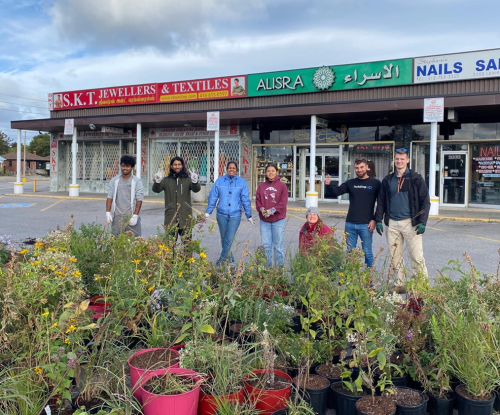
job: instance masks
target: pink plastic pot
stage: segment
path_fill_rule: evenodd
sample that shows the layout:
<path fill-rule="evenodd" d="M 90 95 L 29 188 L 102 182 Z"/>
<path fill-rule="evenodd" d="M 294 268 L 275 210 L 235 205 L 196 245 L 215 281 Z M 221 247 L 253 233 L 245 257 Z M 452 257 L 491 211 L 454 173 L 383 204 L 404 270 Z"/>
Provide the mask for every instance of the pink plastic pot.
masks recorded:
<path fill-rule="evenodd" d="M 100 296 L 95 296 L 91 298 L 90 302 L 90 306 L 94 306 L 95 305 L 103 307 L 108 307 L 112 305 L 112 303 L 106 302 L 106 297 L 103 295 L 98 295 Z"/>
<path fill-rule="evenodd" d="M 233 394 L 228 395 L 224 396 L 214 396 L 205 394 L 200 391 L 200 395 L 198 411 L 198 415 L 216 415 L 220 402 L 224 401 L 230 403 L 230 404 L 243 403 L 245 399 L 245 390 L 243 387 L 241 390 Z"/>
<path fill-rule="evenodd" d="M 134 396 L 138 401 L 142 403 L 141 399 L 141 395 L 140 386 L 143 384 L 147 374 L 155 372 L 159 370 L 167 369 L 167 368 L 145 369 L 143 369 L 132 366 L 131 362 L 134 356 L 135 356 L 150 352 L 157 350 L 168 350 L 165 348 L 153 348 L 141 350 L 135 353 L 129 358 L 128 362 L 130 373 L 131 384 Z M 179 362 L 178 362 L 168 368 L 179 368 Z M 180 355 L 176 350 L 172 350 L 175 354 Z"/>
<path fill-rule="evenodd" d="M 149 392 L 140 387 L 140 389 L 143 405 L 143 411 L 144 415 L 196 415 L 198 410 L 200 388 L 199 384 L 192 390 L 183 394 L 173 395 L 157 395 Z M 168 372 L 191 377 L 197 381 L 203 379 L 196 372 L 186 369 L 172 368 L 162 369 L 150 373 L 145 376 L 143 384 L 152 377 L 162 375 Z"/>
<path fill-rule="evenodd" d="M 250 400 L 254 404 L 256 409 L 259 410 L 261 415 L 269 415 L 276 411 L 287 407 L 287 402 L 290 397 L 290 394 L 292 382 L 292 378 L 287 374 L 278 370 L 274 370 L 275 374 L 287 379 L 291 383 L 287 387 L 277 390 L 270 390 L 255 388 L 253 387 L 245 381 L 244 384 Z M 271 372 L 268 370 L 261 369 L 255 370 L 252 373 L 257 374 Z M 251 378 L 252 374 L 248 374 L 245 379 Z"/>

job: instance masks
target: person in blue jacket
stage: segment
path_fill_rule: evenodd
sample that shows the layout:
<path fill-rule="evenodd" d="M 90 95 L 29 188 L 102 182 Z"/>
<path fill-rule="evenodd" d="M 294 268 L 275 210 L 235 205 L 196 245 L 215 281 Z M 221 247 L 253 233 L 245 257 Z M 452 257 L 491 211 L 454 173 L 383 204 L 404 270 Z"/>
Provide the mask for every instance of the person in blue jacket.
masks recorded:
<path fill-rule="evenodd" d="M 254 220 L 252 219 L 251 204 L 248 187 L 245 180 L 237 175 L 238 171 L 238 165 L 236 161 L 229 161 L 226 165 L 226 170 L 227 174 L 217 179 L 210 192 L 205 216 L 208 218 L 217 205 L 217 221 L 221 237 L 222 249 L 220 257 L 215 265 L 219 267 L 222 262 L 229 261 L 230 265 L 234 265 L 234 258 L 231 249 L 232 244 L 241 221 L 243 209 L 249 222 L 255 226 Z"/>

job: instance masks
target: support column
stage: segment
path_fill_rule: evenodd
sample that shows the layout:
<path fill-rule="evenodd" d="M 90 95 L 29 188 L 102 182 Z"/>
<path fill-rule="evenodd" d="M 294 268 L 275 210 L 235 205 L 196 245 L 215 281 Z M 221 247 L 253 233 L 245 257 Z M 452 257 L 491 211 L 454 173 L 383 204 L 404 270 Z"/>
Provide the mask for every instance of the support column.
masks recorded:
<path fill-rule="evenodd" d="M 142 125 L 141 123 L 137 123 L 137 134 L 136 141 L 137 139 L 136 147 L 137 151 L 136 158 L 136 176 L 141 179 L 142 161 Z"/>
<path fill-rule="evenodd" d="M 306 192 L 306 208 L 313 207 L 311 206 L 318 207 L 318 192 L 315 191 L 315 184 L 316 168 L 315 164 L 316 150 L 316 130 L 317 118 L 314 114 L 311 117 L 311 126 L 310 149 L 310 182 L 309 191 Z"/>
<path fill-rule="evenodd" d="M 218 129 L 216 132 L 215 130 L 214 147 L 214 184 L 217 179 L 218 179 L 219 167 L 219 144 L 220 134 Z"/>
<path fill-rule="evenodd" d="M 431 205 L 429 215 L 435 216 L 439 214 L 439 197 L 436 196 L 436 169 L 437 147 L 437 136 L 438 122 L 431 122 L 430 141 L 429 179 L 429 193 Z"/>
<path fill-rule="evenodd" d="M 21 180 L 21 131 L 19 128 L 17 131 L 17 169 L 16 167 L 17 172 L 16 181 L 14 184 L 14 193 L 17 194 L 23 194 L 23 183 Z"/>
<path fill-rule="evenodd" d="M 79 186 L 77 183 L 77 150 L 78 152 L 77 143 L 77 135 L 78 135 L 76 126 L 75 125 L 73 130 L 72 147 L 72 182 L 69 187 L 69 197 L 79 197 Z"/>

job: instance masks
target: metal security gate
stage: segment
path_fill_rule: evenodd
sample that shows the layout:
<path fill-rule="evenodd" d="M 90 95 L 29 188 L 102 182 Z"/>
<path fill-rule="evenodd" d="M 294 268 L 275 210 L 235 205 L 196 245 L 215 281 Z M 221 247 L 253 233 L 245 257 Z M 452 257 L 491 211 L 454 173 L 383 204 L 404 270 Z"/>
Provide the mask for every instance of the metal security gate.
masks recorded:
<path fill-rule="evenodd" d="M 219 166 L 218 177 L 223 176 L 226 172 L 226 166 L 227 162 L 233 160 L 237 161 L 239 166 L 240 144 L 239 140 L 220 140 L 219 157 Z M 214 176 L 214 172 L 213 168 L 214 164 L 214 158 L 215 150 L 214 152 L 213 138 L 210 148 L 210 164 L 212 167 L 210 171 L 211 172 L 210 179 L 213 183 Z"/>
<path fill-rule="evenodd" d="M 119 142 L 105 142 L 99 141 L 97 142 L 79 142 L 77 156 L 77 180 L 109 180 L 119 173 L 120 146 Z M 68 150 L 67 177 L 72 181 L 72 153 L 71 146 L 67 146 Z"/>

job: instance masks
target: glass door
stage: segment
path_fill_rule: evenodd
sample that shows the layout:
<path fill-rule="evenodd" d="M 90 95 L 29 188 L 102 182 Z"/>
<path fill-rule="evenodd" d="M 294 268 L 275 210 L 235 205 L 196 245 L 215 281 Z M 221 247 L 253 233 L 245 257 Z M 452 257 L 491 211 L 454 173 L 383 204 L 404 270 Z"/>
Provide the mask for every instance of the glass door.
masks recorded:
<path fill-rule="evenodd" d="M 329 174 L 331 181 L 331 186 L 335 187 L 339 185 L 340 181 L 340 171 L 339 148 L 336 149 L 330 149 L 327 153 L 323 148 L 321 152 L 316 154 L 315 171 L 315 177 L 314 190 L 318 193 L 319 201 L 337 201 L 336 197 L 334 198 L 328 190 L 328 188 L 325 189 L 324 182 Z M 305 172 L 304 178 L 305 186 L 305 194 L 310 188 L 310 155 L 308 151 L 304 152 L 305 158 L 304 168 Z"/>
<path fill-rule="evenodd" d="M 323 157 L 319 155 L 316 155 L 315 160 L 315 182 L 313 188 L 318 194 L 319 200 L 322 200 L 322 179 L 323 165 L 324 167 L 323 161 Z M 310 189 L 310 155 L 308 154 L 306 155 L 305 176 L 305 188 L 306 194 Z"/>
<path fill-rule="evenodd" d="M 446 206 L 450 205 L 460 207 L 466 207 L 467 193 L 468 168 L 468 156 L 467 152 L 449 152 L 443 151 L 441 162 L 442 167 L 441 184 L 441 205 Z"/>

